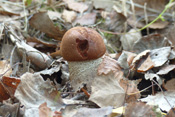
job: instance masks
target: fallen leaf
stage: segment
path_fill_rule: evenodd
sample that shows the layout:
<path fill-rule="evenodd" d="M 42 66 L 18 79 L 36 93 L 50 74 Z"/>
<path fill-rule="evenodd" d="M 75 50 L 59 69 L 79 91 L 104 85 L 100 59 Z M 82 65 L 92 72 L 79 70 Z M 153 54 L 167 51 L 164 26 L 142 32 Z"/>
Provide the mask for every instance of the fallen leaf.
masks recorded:
<path fill-rule="evenodd" d="M 80 17 L 79 17 L 75 20 L 73 24 L 76 25 L 76 24 L 85 25 L 91 25 L 95 24 L 96 18 L 96 13 L 88 13 L 84 15 Z"/>
<path fill-rule="evenodd" d="M 125 110 L 125 116 L 128 117 L 155 117 L 156 115 L 152 109 L 152 107 L 148 105 L 144 104 L 146 103 L 140 102 L 131 102 L 133 103 L 129 103 L 127 106 Z"/>
<path fill-rule="evenodd" d="M 52 11 L 48 10 L 47 13 L 50 19 L 53 20 L 57 20 L 61 18 L 61 13 L 54 11 Z"/>
<path fill-rule="evenodd" d="M 11 104 L 4 101 L 2 105 L 0 107 L 0 116 L 5 117 L 7 115 L 11 116 L 22 117 L 24 112 L 21 110 L 20 103 L 17 103 Z"/>
<path fill-rule="evenodd" d="M 111 1 L 107 0 L 92 0 L 93 2 L 94 7 L 97 9 L 105 9 L 107 11 L 111 11 L 112 10 L 112 6 L 115 4 L 115 0 L 109 0 Z"/>
<path fill-rule="evenodd" d="M 161 86 L 163 82 L 161 78 L 159 77 L 161 76 L 156 75 L 158 74 L 146 72 L 144 75 L 146 80 L 148 80 L 148 79 L 152 81 L 155 77 L 156 79 Z"/>
<path fill-rule="evenodd" d="M 167 21 L 163 21 L 159 20 L 155 22 L 149 26 L 149 28 L 156 29 L 162 29 L 166 27 L 167 25 L 168 27 L 169 22 Z"/>
<path fill-rule="evenodd" d="M 175 108 L 171 108 L 171 109 L 166 116 L 167 117 L 174 117 L 175 115 Z"/>
<path fill-rule="evenodd" d="M 20 14 L 24 13 L 24 12 L 23 8 L 18 6 L 19 4 L 18 5 L 14 4 L 10 4 L 7 2 L 0 1 L 0 7 L 1 5 L 0 11 L 2 14 L 11 15 L 15 15 L 20 16 Z"/>
<path fill-rule="evenodd" d="M 8 61 L 7 60 L 4 60 L 0 61 L 0 75 L 3 76 L 1 75 L 6 76 L 10 76 L 11 72 L 12 74 L 12 69 Z"/>
<path fill-rule="evenodd" d="M 150 51 L 151 50 L 146 50 L 142 52 L 137 55 L 133 60 L 131 66 L 137 67 L 137 65 L 139 62 L 140 60 L 141 62 L 141 59 L 149 55 Z"/>
<path fill-rule="evenodd" d="M 110 115 L 112 112 L 112 107 L 104 107 L 102 108 L 98 108 L 100 109 L 94 108 L 82 108 L 78 109 L 77 113 L 72 116 L 73 117 L 102 117 Z"/>
<path fill-rule="evenodd" d="M 141 95 L 140 94 L 138 89 L 137 88 L 137 83 L 138 85 L 139 81 L 134 81 L 123 79 L 121 79 L 120 82 L 120 86 L 125 90 L 126 94 L 126 95 L 125 99 L 126 103 L 138 101 L 136 100 L 139 99 Z"/>
<path fill-rule="evenodd" d="M 148 96 L 148 97 L 140 99 L 142 102 L 147 102 L 148 105 L 153 105 L 157 106 L 158 104 L 158 106 L 161 110 L 166 111 L 168 112 L 171 108 L 171 106 L 175 105 L 175 91 L 163 91 L 165 92 L 160 92 L 153 96 L 149 95 Z"/>
<path fill-rule="evenodd" d="M 54 113 L 55 112 L 52 112 L 51 108 L 47 107 L 47 103 L 46 102 L 42 104 L 39 106 L 39 117 L 53 117 Z"/>
<path fill-rule="evenodd" d="M 73 11 L 69 11 L 64 9 L 63 13 L 62 14 L 62 18 L 67 22 L 71 23 L 76 19 L 77 15 L 77 13 Z"/>
<path fill-rule="evenodd" d="M 113 11 L 114 12 L 112 12 L 106 16 L 108 16 L 109 17 L 105 18 L 105 26 L 107 27 L 104 27 L 108 30 L 115 32 L 122 32 L 124 29 L 124 25 L 126 24 L 124 24 L 126 21 L 126 17 L 121 13 Z M 138 34 L 137 32 L 136 34 Z"/>
<path fill-rule="evenodd" d="M 6 100 L 10 98 L 13 98 L 14 96 L 15 91 L 20 82 L 20 79 L 14 78 L 3 76 L 1 80 L 0 81 L 0 102 L 3 102 L 1 101 Z"/>
<path fill-rule="evenodd" d="M 119 56 L 118 61 L 119 65 L 124 69 L 129 69 L 129 67 L 131 64 L 133 60 L 136 56 L 136 54 L 131 52 L 126 51 L 122 51 L 122 54 Z"/>
<path fill-rule="evenodd" d="M 60 94 L 57 90 L 53 85 L 51 81 L 46 80 L 46 81 L 38 74 L 25 73 L 25 74 L 21 76 L 21 83 L 19 84 L 17 89 L 15 93 L 15 97 L 25 106 L 25 116 L 38 116 L 39 114 L 39 112 L 38 107 L 45 102 L 49 105 L 47 106 L 53 110 L 53 111 L 58 110 L 63 106 L 63 103 Z"/>
<path fill-rule="evenodd" d="M 33 17 L 29 20 L 29 24 L 34 28 L 39 30 L 47 34 L 48 36 L 53 38 L 57 40 L 61 40 L 63 35 L 64 35 L 65 31 L 62 31 L 58 28 L 60 27 L 54 26 L 54 25 L 50 18 L 49 17 L 47 13 L 48 12 L 40 12 L 33 15 Z"/>
<path fill-rule="evenodd" d="M 171 45 L 167 38 L 159 34 L 150 34 L 141 38 L 136 42 L 134 43 L 133 50 L 135 53 L 139 53 L 146 50 L 151 50 L 160 48 L 164 47 L 169 46 Z"/>
<path fill-rule="evenodd" d="M 141 37 L 141 33 L 135 30 L 136 29 L 132 29 L 127 33 L 122 35 L 120 39 L 120 40 L 122 44 L 123 49 L 126 51 L 135 51 L 133 50 L 134 44 L 134 43 L 138 41 Z"/>
<path fill-rule="evenodd" d="M 162 67 L 161 68 L 156 74 L 161 75 L 165 75 L 169 73 L 171 71 L 175 69 L 175 65 L 166 65 Z"/>
<path fill-rule="evenodd" d="M 123 77 L 123 73 L 120 66 L 118 64 L 116 60 L 111 58 L 107 56 L 104 56 L 102 63 L 99 65 L 98 70 L 98 75 L 106 75 L 110 73 L 111 72 L 113 72 L 115 77 L 115 79 L 116 77 L 119 82 Z"/>
<path fill-rule="evenodd" d="M 168 29 L 167 34 L 166 33 L 168 40 L 170 40 L 171 41 L 173 46 L 175 46 L 175 38 L 174 40 L 175 35 L 174 30 L 175 32 L 175 24 L 173 25 L 172 26 L 172 27 Z M 173 48 L 174 49 L 175 51 L 175 48 Z"/>
<path fill-rule="evenodd" d="M 152 62 L 154 63 L 154 67 L 158 67 L 163 65 L 167 60 L 168 62 L 168 58 L 169 56 L 171 51 L 171 47 L 162 47 L 162 48 L 151 50 L 150 54 Z"/>
<path fill-rule="evenodd" d="M 54 40 L 47 41 L 42 39 L 39 39 L 35 37 L 28 37 L 26 38 L 27 42 L 36 42 L 38 44 L 42 44 L 48 47 L 55 47 L 56 48 L 58 44 L 58 41 Z"/>
<path fill-rule="evenodd" d="M 139 4 L 135 6 L 135 9 L 136 15 L 144 16 L 142 15 L 145 13 L 144 8 L 142 8 L 136 7 L 139 5 L 144 6 L 146 3 L 146 8 L 150 8 L 156 10 L 158 12 L 162 12 L 163 8 L 164 9 L 167 2 L 166 0 L 144 0 L 142 1 L 138 0 L 134 0 L 132 1 L 136 4 Z M 148 10 L 146 10 L 148 16 L 152 16 L 151 15 L 156 13 L 154 12 L 152 12 Z"/>
<path fill-rule="evenodd" d="M 78 12 L 82 13 L 88 9 L 88 5 L 87 5 L 82 2 L 77 2 L 73 0 L 64 0 L 64 2 L 68 4 L 69 9 L 71 9 Z"/>
<path fill-rule="evenodd" d="M 123 105 L 125 99 L 124 96 L 125 98 L 125 93 L 124 89 L 120 86 L 116 78 L 115 78 L 113 73 L 108 73 L 110 74 L 104 75 L 96 76 L 93 82 L 91 88 L 92 86 L 92 90 L 89 100 L 95 103 L 99 106 L 102 107 L 110 106 L 121 107 L 119 106 Z"/>
<path fill-rule="evenodd" d="M 150 55 L 148 55 L 148 56 L 144 62 L 137 68 L 137 72 L 145 72 L 149 70 L 154 67 L 154 61 L 153 63 L 150 57 Z"/>
<path fill-rule="evenodd" d="M 166 90 L 170 91 L 174 91 L 175 89 L 175 78 L 172 78 L 172 79 L 166 82 L 166 84 L 164 84 L 164 86 L 166 89 Z"/>

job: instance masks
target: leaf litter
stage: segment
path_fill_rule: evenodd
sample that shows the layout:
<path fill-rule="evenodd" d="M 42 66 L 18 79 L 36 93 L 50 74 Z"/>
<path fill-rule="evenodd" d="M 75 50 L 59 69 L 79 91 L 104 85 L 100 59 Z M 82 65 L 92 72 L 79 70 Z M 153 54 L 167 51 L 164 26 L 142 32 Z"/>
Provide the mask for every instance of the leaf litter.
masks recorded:
<path fill-rule="evenodd" d="M 1 72 L 0 83 L 0 116 L 4 116 L 8 114 L 10 116 L 38 116 L 42 117 L 46 116 L 59 117 L 78 117 L 82 115 L 86 117 L 118 116 L 122 114 L 127 117 L 148 116 L 163 116 L 167 113 L 167 116 L 173 115 L 175 111 L 171 111 L 174 107 L 175 103 L 174 98 L 175 83 L 174 64 L 175 59 L 174 44 L 174 31 L 175 27 L 174 22 L 174 8 L 172 0 L 168 2 L 164 0 L 145 0 L 141 2 L 137 0 L 116 1 L 112 0 L 84 0 L 80 1 L 72 0 L 65 0 L 61 1 L 49 0 L 43 2 L 36 0 L 31 1 L 11 0 L 5 0 L 0 2 L 0 68 Z M 71 28 L 77 26 L 81 26 L 93 28 L 100 34 L 104 40 L 107 50 L 105 55 L 90 67 L 89 62 L 82 62 L 81 67 L 71 67 L 78 63 L 71 63 L 63 59 L 59 50 L 61 41 L 65 32 Z M 115 109 L 123 108 L 119 113 L 115 113 Z M 159 18 L 156 22 L 152 23 L 157 17 Z M 160 13 L 164 10 L 167 11 L 162 14 Z"/>

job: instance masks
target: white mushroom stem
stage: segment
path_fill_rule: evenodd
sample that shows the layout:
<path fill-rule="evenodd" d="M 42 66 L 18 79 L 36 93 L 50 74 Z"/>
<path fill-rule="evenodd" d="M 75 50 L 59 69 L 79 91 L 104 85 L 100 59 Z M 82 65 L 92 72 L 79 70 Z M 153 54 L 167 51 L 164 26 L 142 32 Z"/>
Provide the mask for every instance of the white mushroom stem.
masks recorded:
<path fill-rule="evenodd" d="M 68 61 L 69 69 L 70 77 L 70 81 L 72 82 L 70 82 L 74 90 L 77 91 L 82 88 L 85 83 L 87 87 L 90 91 L 91 82 L 92 84 L 93 80 L 97 74 L 97 71 L 98 67 L 102 61 L 102 58 L 97 58 L 99 59 L 85 61 L 77 62 Z"/>

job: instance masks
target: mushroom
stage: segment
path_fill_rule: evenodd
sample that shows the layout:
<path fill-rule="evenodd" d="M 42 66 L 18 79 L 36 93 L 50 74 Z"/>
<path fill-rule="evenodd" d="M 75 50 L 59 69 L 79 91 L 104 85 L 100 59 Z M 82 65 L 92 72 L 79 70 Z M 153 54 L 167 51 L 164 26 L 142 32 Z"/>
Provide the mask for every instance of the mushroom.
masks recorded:
<path fill-rule="evenodd" d="M 64 59 L 68 61 L 69 70 L 70 76 L 70 82 L 74 90 L 77 91 L 84 86 L 85 83 L 87 85 L 85 86 L 89 89 L 92 82 L 94 78 L 97 73 L 97 69 L 99 65 L 102 61 L 102 57 L 105 53 L 106 52 L 106 48 L 103 40 L 99 33 L 98 33 L 94 30 L 90 28 L 84 27 L 74 27 L 66 32 L 63 37 L 62 40 L 60 48 L 61 54 Z"/>

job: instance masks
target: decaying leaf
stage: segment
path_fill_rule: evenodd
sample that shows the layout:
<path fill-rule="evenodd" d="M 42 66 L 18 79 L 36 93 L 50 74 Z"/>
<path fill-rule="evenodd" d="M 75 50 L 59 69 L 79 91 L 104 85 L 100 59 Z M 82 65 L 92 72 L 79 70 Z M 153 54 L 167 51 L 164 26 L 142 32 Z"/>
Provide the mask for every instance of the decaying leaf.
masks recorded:
<path fill-rule="evenodd" d="M 137 83 L 138 85 L 139 81 L 132 81 L 124 79 L 123 79 L 121 80 L 120 81 L 120 86 L 125 90 L 126 94 L 126 95 L 125 99 L 126 103 L 138 101 L 136 100 L 139 99 L 141 95 L 140 94 L 138 89 L 137 88 Z"/>
<path fill-rule="evenodd" d="M 5 117 L 6 115 L 13 116 L 17 116 L 15 117 L 19 116 L 23 116 L 23 112 L 24 113 L 20 108 L 20 103 L 16 103 L 12 104 L 9 103 L 4 101 L 3 104 L 5 105 L 1 105 L 0 108 L 0 116 Z"/>
<path fill-rule="evenodd" d="M 105 107 L 97 109 L 95 108 L 81 108 L 77 111 L 78 112 L 71 117 L 102 117 L 110 115 L 112 112 L 112 107 Z"/>
<path fill-rule="evenodd" d="M 154 63 L 154 67 L 158 67 L 163 65 L 167 60 L 168 62 L 168 58 L 169 56 L 171 51 L 171 47 L 162 47 L 162 48 L 151 50 L 150 54 L 152 62 Z"/>
<path fill-rule="evenodd" d="M 32 64 L 36 65 L 38 68 L 43 69 L 47 68 L 49 65 L 50 67 L 50 65 L 52 61 L 52 59 L 47 56 L 49 55 L 45 55 L 47 54 L 41 52 L 25 43 L 24 41 L 19 41 L 18 38 L 19 37 L 13 36 L 17 34 L 16 33 L 12 31 L 11 33 L 14 33 L 10 35 L 10 39 L 15 42 L 16 42 L 16 43 L 18 50 L 19 55 L 22 56 L 25 54 L 26 54 L 27 61 L 28 60 L 30 60 Z"/>
<path fill-rule="evenodd" d="M 155 78 L 156 78 L 156 79 L 160 85 L 164 82 L 162 81 L 161 77 L 154 73 L 152 73 L 146 72 L 144 75 L 146 80 L 149 80 L 147 79 L 152 80 Z"/>
<path fill-rule="evenodd" d="M 96 9 L 100 9 L 100 8 L 104 9 L 108 11 L 111 11 L 112 10 L 112 6 L 115 4 L 115 0 L 109 0 L 111 1 L 107 0 L 92 0 L 93 2 L 93 4 Z"/>
<path fill-rule="evenodd" d="M 169 73 L 171 71 L 175 69 L 175 65 L 166 65 L 162 67 L 161 68 L 156 74 L 160 75 L 164 75 Z"/>
<path fill-rule="evenodd" d="M 115 11 L 111 12 L 109 12 L 111 13 L 106 16 L 108 16 L 105 21 L 105 25 L 107 28 L 106 29 L 111 31 L 118 32 L 122 32 L 124 29 L 124 24 L 126 20 L 126 17 L 121 13 L 119 13 Z M 136 35 L 138 34 L 137 32 Z"/>
<path fill-rule="evenodd" d="M 17 87 L 20 82 L 20 79 L 13 78 L 9 77 L 3 76 L 1 80 L 0 81 L 0 102 L 1 102 L 10 98 L 13 98 L 14 96 L 15 91 Z"/>
<path fill-rule="evenodd" d="M 166 116 L 167 117 L 174 117 L 175 115 L 175 108 L 171 108 L 171 109 Z"/>
<path fill-rule="evenodd" d="M 135 30 L 136 29 L 131 29 L 129 32 L 121 36 L 120 40 L 122 44 L 123 49 L 127 51 L 135 51 L 133 49 L 135 42 L 137 42 L 141 37 L 141 33 Z"/>
<path fill-rule="evenodd" d="M 165 90 L 171 91 L 175 91 L 175 78 L 170 79 L 172 80 L 167 81 L 165 85 L 163 86 L 167 89 Z"/>
<path fill-rule="evenodd" d="M 51 109 L 52 108 L 47 107 L 47 103 L 46 102 L 42 104 L 39 106 L 39 116 L 42 117 L 61 117 L 61 112 L 58 116 L 58 112 L 55 111 L 54 113 Z M 37 115 L 36 114 L 36 116 L 37 116 Z"/>
<path fill-rule="evenodd" d="M 146 103 L 140 102 L 131 102 L 133 103 L 129 103 L 126 108 L 125 112 L 125 116 L 128 117 L 143 117 L 141 116 L 148 117 L 155 117 L 156 115 L 152 109 L 152 107 L 149 107 L 151 106 L 144 104 Z"/>
<path fill-rule="evenodd" d="M 62 18 L 67 22 L 71 23 L 76 19 L 77 15 L 77 13 L 73 11 L 64 10 L 62 14 Z"/>
<path fill-rule="evenodd" d="M 0 74 L 4 76 L 10 76 L 11 72 L 12 74 L 12 69 L 8 61 L 7 60 L 4 60 L 0 61 Z"/>
<path fill-rule="evenodd" d="M 141 38 L 136 42 L 135 43 L 133 47 L 133 51 L 137 53 L 139 53 L 146 50 L 151 50 L 160 48 L 168 46 L 170 46 L 170 43 L 167 38 L 159 34 L 151 34 L 146 36 L 145 36 Z"/>
<path fill-rule="evenodd" d="M 65 3 L 67 3 L 69 8 L 75 11 L 82 13 L 88 9 L 88 5 L 87 5 L 83 3 L 77 2 L 73 0 L 64 0 Z"/>
<path fill-rule="evenodd" d="M 64 35 L 65 31 L 61 31 L 59 28 L 60 27 L 54 26 L 54 25 L 50 18 L 49 17 L 47 13 L 48 12 L 40 12 L 35 14 L 34 14 L 32 18 L 30 19 L 29 23 L 32 27 L 41 31 L 45 33 L 49 36 L 57 40 L 61 40 L 62 36 Z"/>
<path fill-rule="evenodd" d="M 80 17 L 79 17 L 75 20 L 73 24 L 76 25 L 74 24 L 87 25 L 91 25 L 95 24 L 96 18 L 96 13 L 88 13 L 84 15 Z"/>
<path fill-rule="evenodd" d="M 171 106 L 175 105 L 175 92 L 173 91 L 166 91 L 164 92 L 160 92 L 153 96 L 149 95 L 148 97 L 140 99 L 142 102 L 147 102 L 147 104 L 151 105 L 155 105 L 155 106 L 159 105 L 157 106 L 163 110 L 163 111 L 167 111 L 168 112 L 171 108 Z"/>
<path fill-rule="evenodd" d="M 98 70 L 98 75 L 106 75 L 110 73 L 111 72 L 113 72 L 115 77 L 115 79 L 116 77 L 119 82 L 123 77 L 123 73 L 120 66 L 119 66 L 117 61 L 116 60 L 111 58 L 107 56 L 104 56 L 102 63 L 99 65 Z"/>
<path fill-rule="evenodd" d="M 2 14 L 11 15 L 15 15 L 20 16 L 20 14 L 24 13 L 24 11 L 23 9 L 24 8 L 17 6 L 21 4 L 16 5 L 14 4 L 10 4 L 7 2 L 0 1 L 0 11 Z"/>
<path fill-rule="evenodd" d="M 59 93 L 50 81 L 44 81 L 42 77 L 38 74 L 25 73 L 22 77 L 21 75 L 21 83 L 19 84 L 17 89 L 15 93 L 15 97 L 20 100 L 20 102 L 24 105 L 26 109 L 25 116 L 30 116 L 28 115 L 34 114 L 39 115 L 38 108 L 39 106 L 45 102 L 46 102 L 51 109 L 55 111 L 55 110 L 59 110 L 62 107 L 63 103 Z"/>
<path fill-rule="evenodd" d="M 132 66 L 135 66 L 143 57 L 148 56 L 148 55 L 150 52 L 150 50 L 146 50 L 140 53 L 134 58 L 132 62 Z"/>
<path fill-rule="evenodd" d="M 124 102 L 125 93 L 124 89 L 120 86 L 116 78 L 115 78 L 113 73 L 108 73 L 110 74 L 104 75 L 96 76 L 93 82 L 91 88 L 92 86 L 92 92 L 90 96 L 89 100 L 95 103 L 99 106 L 102 107 L 111 106 L 120 107 Z"/>
<path fill-rule="evenodd" d="M 119 55 L 118 61 L 119 65 L 124 69 L 129 69 L 129 67 L 131 64 L 133 60 L 136 56 L 136 54 L 131 52 L 125 51 L 124 50 L 120 56 Z"/>
<path fill-rule="evenodd" d="M 154 67 L 154 61 L 153 63 L 150 57 L 150 55 L 148 55 L 148 56 L 144 62 L 137 68 L 137 72 L 145 72 L 149 70 Z"/>

